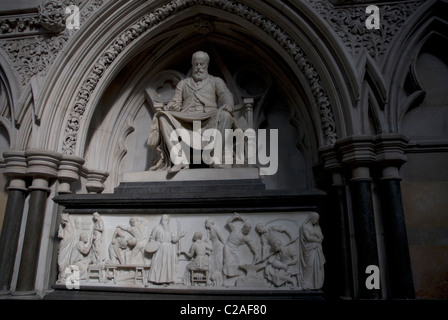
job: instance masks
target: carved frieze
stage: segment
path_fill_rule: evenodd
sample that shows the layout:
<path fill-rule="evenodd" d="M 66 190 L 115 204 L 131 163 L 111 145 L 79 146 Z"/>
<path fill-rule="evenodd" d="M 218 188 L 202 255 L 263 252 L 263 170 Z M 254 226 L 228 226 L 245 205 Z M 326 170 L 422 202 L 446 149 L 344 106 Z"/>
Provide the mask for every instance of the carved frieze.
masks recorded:
<path fill-rule="evenodd" d="M 59 275 L 57 284 L 71 286 L 75 281 L 80 287 L 87 286 L 120 287 L 125 288 L 176 288 L 180 289 L 212 287 L 216 289 L 235 288 L 243 289 L 252 288 L 264 290 L 276 289 L 317 290 L 323 286 L 325 258 L 322 251 L 323 234 L 319 225 L 319 215 L 314 212 L 277 212 L 273 214 L 200 214 L 178 215 L 174 214 L 150 215 L 114 215 L 95 212 L 91 215 L 62 214 L 58 232 L 59 242 L 58 259 Z"/>
<path fill-rule="evenodd" d="M 20 15 L 14 15 L 4 16 L 0 17 L 0 37 L 3 37 L 20 34 L 29 35 L 30 33 L 34 33 L 39 30 L 40 22 L 39 17 L 35 14 L 24 14 Z"/>

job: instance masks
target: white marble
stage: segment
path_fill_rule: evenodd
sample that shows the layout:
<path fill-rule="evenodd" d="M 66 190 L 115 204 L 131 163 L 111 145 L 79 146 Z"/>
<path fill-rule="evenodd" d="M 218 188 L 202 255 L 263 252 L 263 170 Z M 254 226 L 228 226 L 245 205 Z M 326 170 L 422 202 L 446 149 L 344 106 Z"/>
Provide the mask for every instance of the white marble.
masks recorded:
<path fill-rule="evenodd" d="M 142 214 L 138 215 L 118 214 L 64 214 L 59 236 L 61 240 L 58 263 L 60 272 L 58 284 L 65 285 L 73 279 L 72 270 L 80 271 L 76 279 L 80 285 L 99 286 L 190 289 L 194 287 L 200 289 L 252 288 L 257 290 L 284 289 L 319 289 L 323 286 L 324 274 L 323 265 L 325 261 L 321 247 L 323 236 L 318 223 L 319 217 L 316 212 L 292 212 L 236 213 L 161 214 Z M 98 240 L 98 221 L 101 221 L 101 236 L 102 246 L 95 245 Z"/>

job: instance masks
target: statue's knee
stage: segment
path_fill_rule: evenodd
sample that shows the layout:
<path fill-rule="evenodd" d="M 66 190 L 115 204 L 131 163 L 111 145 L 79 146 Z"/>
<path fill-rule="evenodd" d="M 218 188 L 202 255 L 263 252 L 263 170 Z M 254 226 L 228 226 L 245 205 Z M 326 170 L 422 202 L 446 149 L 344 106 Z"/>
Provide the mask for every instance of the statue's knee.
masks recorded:
<path fill-rule="evenodd" d="M 227 111 L 223 110 L 221 110 L 220 115 L 219 117 L 221 121 L 226 122 L 230 122 L 233 118 L 232 114 Z"/>

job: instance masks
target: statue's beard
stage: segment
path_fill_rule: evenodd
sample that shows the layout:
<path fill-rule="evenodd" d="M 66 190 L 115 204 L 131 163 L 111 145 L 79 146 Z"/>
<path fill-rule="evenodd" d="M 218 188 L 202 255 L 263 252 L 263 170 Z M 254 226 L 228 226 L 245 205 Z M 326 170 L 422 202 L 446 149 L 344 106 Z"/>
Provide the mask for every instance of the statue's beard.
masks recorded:
<path fill-rule="evenodd" d="M 208 74 L 207 72 L 197 72 L 193 73 L 193 79 L 196 81 L 201 81 L 207 78 Z"/>

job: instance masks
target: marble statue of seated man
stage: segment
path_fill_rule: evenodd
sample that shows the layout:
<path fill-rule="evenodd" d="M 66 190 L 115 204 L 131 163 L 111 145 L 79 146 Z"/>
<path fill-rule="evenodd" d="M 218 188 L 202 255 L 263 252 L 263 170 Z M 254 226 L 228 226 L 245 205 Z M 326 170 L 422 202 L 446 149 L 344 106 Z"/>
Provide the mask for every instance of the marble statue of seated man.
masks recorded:
<path fill-rule="evenodd" d="M 221 137 L 225 137 L 225 130 L 240 128 L 244 130 L 248 127 L 243 118 L 236 119 L 233 115 L 234 99 L 232 94 L 223 80 L 208 73 L 209 57 L 207 53 L 199 51 L 192 55 L 192 76 L 178 82 L 173 97 L 163 109 L 156 112 L 153 118 L 150 135 L 148 141 L 148 146 L 159 151 L 161 156 L 157 164 L 150 168 L 150 170 L 167 170 L 172 174 L 190 166 L 188 160 L 184 159 L 179 163 L 172 162 L 172 154 L 174 149 L 179 157 L 185 157 L 180 148 L 178 139 L 173 139 L 173 132 L 177 135 L 176 129 L 187 130 L 190 137 L 194 137 L 193 132 L 197 133 L 197 126 L 199 122 L 201 132 L 207 129 L 215 129 L 221 133 Z M 188 143 L 190 147 L 203 149 L 210 142 L 201 141 L 199 145 L 186 141 L 179 136 L 183 142 Z M 211 167 L 224 167 L 224 161 L 211 163 Z M 222 160 L 225 154 L 233 150 L 226 151 L 222 142 L 223 151 Z"/>

